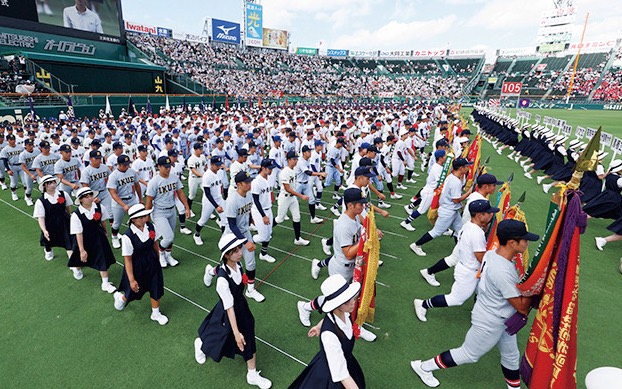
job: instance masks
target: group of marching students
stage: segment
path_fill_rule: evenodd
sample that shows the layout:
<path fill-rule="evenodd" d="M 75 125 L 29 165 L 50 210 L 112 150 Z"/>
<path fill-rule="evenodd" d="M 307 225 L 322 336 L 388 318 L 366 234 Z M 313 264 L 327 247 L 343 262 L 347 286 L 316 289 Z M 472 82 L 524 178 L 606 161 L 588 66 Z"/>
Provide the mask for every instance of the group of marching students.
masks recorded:
<path fill-rule="evenodd" d="M 542 125 L 519 125 L 518 121 L 507 117 L 486 108 L 475 108 L 473 116 L 500 155 L 503 149 L 509 148 L 513 151 L 506 157 L 520 164 L 524 171 L 524 176 L 529 179 L 535 178 L 546 194 L 556 185 L 570 183 L 578 158 L 588 145 L 578 139 L 569 139 Z M 584 211 L 588 217 L 613 220 L 606 228 L 612 233 L 605 237 L 599 236 L 595 238 L 596 249 L 602 251 L 608 243 L 622 240 L 622 159 L 612 159 L 607 163 L 608 152 L 601 149 L 598 153 L 598 162 L 595 171 L 585 171 L 580 182 L 579 193 Z M 622 258 L 620 258 L 620 272 L 622 272 Z"/>
<path fill-rule="evenodd" d="M 83 278 L 82 268 L 89 267 L 101 272 L 101 290 L 114 295 L 114 306 L 118 311 L 149 293 L 152 308 L 151 319 L 164 326 L 169 320 L 159 309 L 164 290 L 163 268 L 179 264 L 171 254 L 177 222 L 193 217 L 191 200 L 184 194 L 183 174 L 188 174 L 188 186 L 203 189 L 201 218 L 193 236 L 196 245 L 202 245 L 201 229 L 214 214 L 222 234 L 218 242 L 220 260 L 217 266 L 207 265 L 202 280 L 209 287 L 215 277 L 219 301 L 201 325 L 193 345 L 197 363 L 241 355 L 248 365 L 247 383 L 268 389 L 273 384 L 257 370 L 254 319 L 246 299 L 262 302 L 266 298 L 254 288 L 256 244 L 262 247 L 258 258 L 271 264 L 276 260 L 267 253 L 274 226 L 292 216 L 297 246 L 310 244 L 300 236 L 299 199 L 308 202 L 312 223 L 324 222 L 313 213 L 321 207 L 322 191 L 334 185 L 335 204 L 329 209 L 336 215 L 331 238 L 321 240 L 326 259 L 312 261 L 311 274 L 316 280 L 324 267 L 330 276 L 321 284 L 321 294 L 310 302 L 297 302 L 300 323 L 310 328 L 309 336 L 319 336 L 321 350 L 290 387 L 316 388 L 342 385 L 348 388 L 365 387 L 364 373 L 352 353 L 355 339 L 374 341 L 377 336 L 349 318 L 361 286 L 353 277 L 363 219 L 370 210 L 372 192 L 379 198 L 373 209 L 387 218 L 382 181 L 386 182 L 391 198 L 399 198 L 391 182 L 397 178 L 397 189 L 407 190 L 403 183 L 415 183 L 415 161 L 420 160 L 427 183 L 405 208 L 409 216 L 400 225 L 413 232 L 412 221 L 428 212 L 438 188 L 442 188 L 435 227 L 409 246 L 417 256 L 426 256 L 421 246 L 442 235 L 452 236 L 457 243 L 451 254 L 420 272 L 427 283 L 438 288 L 435 273 L 454 267 L 454 283 L 449 294 L 414 300 L 415 316 L 424 323 L 429 309 L 461 305 L 477 291 L 471 327 L 461 347 L 443 352 L 432 359 L 411 361 L 411 367 L 425 385 L 432 387 L 440 385 L 432 371 L 475 362 L 497 344 L 500 349 L 502 370 L 509 388 L 519 387 L 517 337 L 505 331 L 505 323 L 515 315 L 528 313 L 530 299 L 521 295 L 512 259 L 538 238 L 520 222 L 506 219 L 496 227 L 501 248 L 486 252 L 485 230 L 498 210 L 487 200 L 501 182 L 491 174 L 478 174 L 471 188 L 465 190 L 466 177 L 474 162 L 466 158 L 472 135 L 446 107 L 419 104 L 391 112 L 387 107 L 370 107 L 362 110 L 333 108 L 336 116 L 318 120 L 321 110 L 301 109 L 296 114 L 316 117 L 305 123 L 294 116 L 278 119 L 268 127 L 245 119 L 259 113 L 253 111 L 230 114 L 201 113 L 217 119 L 194 127 L 195 138 L 187 137 L 185 147 L 179 147 L 180 134 L 190 129 L 182 120 L 140 121 L 125 116 L 120 122 L 137 124 L 123 127 L 115 141 L 99 128 L 66 129 L 66 144 L 59 145 L 57 160 L 32 170 L 42 195 L 35 201 L 33 215 L 38 221 L 46 260 L 54 259 L 53 247 L 67 250 L 68 265 L 77 281 Z M 118 288 L 109 280 L 108 269 L 115 261 L 114 249 L 121 249 L 124 267 Z M 486 113 L 475 110 L 473 120 L 491 137 L 499 126 Z M 78 144 L 101 136 L 103 141 L 89 141 L 90 150 L 74 158 Z M 323 313 L 325 318 L 311 328 L 311 312 Z M 50 143 L 44 138 L 39 144 L 43 155 L 49 155 Z M 4 158 L 0 155 L 11 178 L 17 167 Z M 10 150 L 18 149 L 12 131 L 7 130 Z M 273 217 L 272 202 L 277 199 L 278 215 Z M 428 143 L 435 148 L 429 154 L 423 151 Z M 121 234 L 121 222 L 127 218 L 127 228 Z M 112 152 L 99 150 L 107 142 Z M 150 176 L 143 178 L 142 170 L 150 170 Z M 248 160 L 261 150 L 260 158 Z M 229 131 L 239 133 L 233 141 Z M 113 225 L 109 235 L 106 220 Z M 12 196 L 17 193 L 11 180 Z M 46 128 L 32 123 L 30 128 Z"/>

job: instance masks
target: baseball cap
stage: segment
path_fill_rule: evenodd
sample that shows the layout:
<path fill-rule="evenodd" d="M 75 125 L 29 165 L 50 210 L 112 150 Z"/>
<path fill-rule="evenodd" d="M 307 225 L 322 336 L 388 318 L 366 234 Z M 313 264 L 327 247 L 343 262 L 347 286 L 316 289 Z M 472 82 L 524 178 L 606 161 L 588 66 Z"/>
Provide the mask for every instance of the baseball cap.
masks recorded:
<path fill-rule="evenodd" d="M 378 153 L 378 148 L 374 145 L 370 145 L 367 149 L 368 152 Z"/>
<path fill-rule="evenodd" d="M 130 161 L 129 157 L 126 155 L 123 154 L 118 157 L 117 162 L 120 165 L 129 165 Z"/>
<path fill-rule="evenodd" d="M 378 144 L 383 143 L 383 141 L 381 137 L 376 137 L 374 140 L 374 144 Z"/>
<path fill-rule="evenodd" d="M 246 156 L 248 156 L 248 150 L 247 150 L 243 148 L 239 149 L 237 151 L 239 157 Z"/>
<path fill-rule="evenodd" d="M 362 167 L 369 166 L 373 166 L 375 165 L 372 159 L 367 157 L 362 157 L 359 162 L 359 166 L 364 166 Z"/>
<path fill-rule="evenodd" d="M 489 201 L 484 199 L 479 199 L 481 200 L 476 200 L 472 201 L 469 205 L 469 211 L 471 215 L 473 215 L 477 213 L 495 213 L 499 212 L 499 208 L 492 207 Z"/>
<path fill-rule="evenodd" d="M 477 179 L 477 184 L 480 185 L 490 184 L 501 185 L 504 183 L 502 182 L 497 180 L 497 179 L 494 175 L 490 174 L 481 174 Z"/>
<path fill-rule="evenodd" d="M 210 160 L 210 163 L 216 165 L 216 166 L 220 166 L 223 165 L 223 162 L 221 157 L 219 156 L 212 156 Z"/>
<path fill-rule="evenodd" d="M 466 129 L 462 131 L 461 134 L 463 136 L 467 135 L 471 135 L 472 134 L 470 130 Z"/>
<path fill-rule="evenodd" d="M 172 149 L 168 151 L 168 156 L 171 157 L 178 157 L 179 155 L 178 151 L 174 149 Z"/>
<path fill-rule="evenodd" d="M 401 130 L 400 128 L 399 135 L 400 136 L 402 136 L 407 134 L 410 132 L 407 129 L 403 128 Z"/>
<path fill-rule="evenodd" d="M 89 157 L 92 158 L 102 158 L 102 154 L 101 151 L 97 150 L 92 150 L 91 152 L 90 150 Z"/>
<path fill-rule="evenodd" d="M 405 120 L 404 123 L 404 125 L 411 125 L 412 123 L 411 124 L 410 120 Z"/>
<path fill-rule="evenodd" d="M 72 138 L 71 141 L 72 144 L 79 144 L 81 143 L 79 138 Z"/>
<path fill-rule="evenodd" d="M 69 145 L 65 144 L 64 144 L 60 146 L 59 151 L 64 152 L 71 152 L 71 147 Z"/>
<path fill-rule="evenodd" d="M 61 137 L 57 134 L 55 133 L 51 135 L 50 138 L 53 139 L 58 139 Z"/>
<path fill-rule="evenodd" d="M 497 227 L 497 235 L 499 239 L 504 240 L 508 239 L 513 238 L 525 239 L 529 241 L 537 241 L 541 238 L 538 235 L 528 232 L 525 223 L 517 220 L 511 219 L 505 219 L 500 222 Z"/>
<path fill-rule="evenodd" d="M 323 146 L 324 144 L 325 143 L 321 140 L 317 140 L 314 142 L 314 146 Z"/>
<path fill-rule="evenodd" d="M 440 147 L 448 147 L 449 145 L 449 143 L 444 139 L 440 139 L 442 140 L 437 141 L 435 145 L 437 148 Z"/>
<path fill-rule="evenodd" d="M 434 156 L 436 160 L 437 160 L 445 156 L 446 155 L 446 151 L 444 150 L 437 150 L 434 152 Z"/>
<path fill-rule="evenodd" d="M 278 167 L 278 166 L 274 160 L 272 159 L 267 158 L 262 160 L 260 166 L 266 168 L 273 169 Z"/>
<path fill-rule="evenodd" d="M 94 139 L 91 143 L 91 146 L 101 147 L 101 143 L 98 139 Z"/>
<path fill-rule="evenodd" d="M 305 145 L 306 146 L 303 146 L 301 150 L 303 153 L 306 152 L 310 152 L 312 150 L 309 146 Z"/>
<path fill-rule="evenodd" d="M 122 148 L 123 148 L 123 146 L 120 142 L 116 141 L 118 142 L 114 142 L 112 146 L 113 149 Z"/>
<path fill-rule="evenodd" d="M 297 155 L 295 151 L 289 151 L 286 156 L 287 159 L 298 158 L 299 156 Z"/>
<path fill-rule="evenodd" d="M 196 142 L 193 146 L 193 149 L 197 150 L 198 149 L 202 149 L 203 147 L 203 145 L 202 144 L 197 142 L 197 144 Z"/>
<path fill-rule="evenodd" d="M 145 145 L 139 145 L 137 148 L 138 151 L 140 152 L 144 151 L 148 151 L 148 147 Z"/>
<path fill-rule="evenodd" d="M 463 158 L 457 158 L 452 162 L 453 169 L 457 169 L 461 167 L 473 165 L 473 162 L 469 162 L 467 159 Z"/>
<path fill-rule="evenodd" d="M 169 167 L 171 167 L 172 163 L 172 162 L 168 156 L 162 156 L 158 158 L 157 163 L 158 166 Z"/>
<path fill-rule="evenodd" d="M 272 138 L 274 142 L 281 142 L 282 140 L 282 138 L 278 135 L 274 136 L 272 137 L 274 138 Z"/>
<path fill-rule="evenodd" d="M 336 141 L 336 143 L 339 143 L 345 145 L 346 142 L 344 138 L 338 138 Z"/>
<path fill-rule="evenodd" d="M 362 193 L 361 189 L 357 188 L 349 188 L 344 191 L 343 199 L 344 197 L 344 203 L 363 203 L 363 204 L 368 202 L 366 197 Z"/>
<path fill-rule="evenodd" d="M 359 147 L 359 149 L 368 149 L 371 145 L 369 143 L 365 142 L 363 142 Z"/>
<path fill-rule="evenodd" d="M 375 175 L 371 168 L 368 166 L 359 166 L 355 171 L 355 177 L 359 176 L 374 177 Z"/>
<path fill-rule="evenodd" d="M 27 139 L 24 141 L 24 145 L 34 145 L 34 143 L 31 139 Z"/>
<path fill-rule="evenodd" d="M 252 177 L 246 172 L 245 171 L 241 171 L 236 174 L 234 179 L 235 181 L 235 183 L 246 182 L 250 182 L 252 181 Z"/>
<path fill-rule="evenodd" d="M 224 131 L 222 135 L 224 136 L 222 137 L 227 136 L 231 136 L 230 132 L 228 131 Z"/>
<path fill-rule="evenodd" d="M 42 148 L 50 148 L 50 143 L 47 141 L 42 141 L 39 143 L 39 147 Z"/>

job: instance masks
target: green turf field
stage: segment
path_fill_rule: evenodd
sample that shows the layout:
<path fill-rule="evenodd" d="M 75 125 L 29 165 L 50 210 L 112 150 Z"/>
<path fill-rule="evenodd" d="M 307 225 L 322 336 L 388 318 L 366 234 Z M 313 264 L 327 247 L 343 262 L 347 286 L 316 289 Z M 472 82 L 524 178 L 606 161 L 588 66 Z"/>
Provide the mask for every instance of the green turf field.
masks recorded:
<path fill-rule="evenodd" d="M 39 230 L 23 200 L 11 202 L 9 190 L 0 193 L 1 234 L 0 285 L 4 297 L 0 302 L 1 322 L 0 387 L 109 387 L 113 386 L 162 387 L 247 387 L 245 380 L 246 366 L 241 358 L 199 365 L 194 361 L 193 340 L 204 317 L 217 301 L 216 290 L 202 285 L 203 267 L 218 258 L 217 241 L 221 234 L 212 220 L 203 231 L 204 246 L 197 247 L 190 236 L 177 235 L 173 255 L 181 261 L 178 267 L 164 269 L 166 291 L 160 307 L 170 320 L 169 324 L 161 326 L 149 319 L 150 310 L 147 298 L 130 304 L 122 313 L 114 309 L 112 296 L 101 291 L 98 272 L 86 268 L 84 280 L 75 281 L 67 268 L 65 255 L 56 250 L 56 259 L 47 263 L 38 244 Z M 452 252 L 453 240 L 447 237 L 438 238 L 425 246 L 427 257 L 416 257 L 407 247 L 431 227 L 422 217 L 413 223 L 418 231 L 410 233 L 398 226 L 405 213 L 406 195 L 402 201 L 391 200 L 391 218 L 378 220 L 378 226 L 386 233 L 381 250 L 384 264 L 378 275 L 376 320 L 371 329 L 379 336 L 375 343 L 357 342 L 355 353 L 365 372 L 368 388 L 425 387 L 410 369 L 409 360 L 431 357 L 444 350 L 459 346 L 469 326 L 471 302 L 462 307 L 429 311 L 427 323 L 418 322 L 413 311 L 412 300 L 449 291 L 453 278 L 451 270 L 437 275 L 442 287 L 430 287 L 417 272 Z M 303 237 L 312 240 L 309 247 L 294 246 L 290 220 L 275 229 L 270 252 L 278 261 L 273 265 L 258 260 L 259 290 L 267 297 L 264 303 L 249 302 L 255 317 L 258 341 L 258 368 L 279 388 L 284 388 L 298 375 L 319 349 L 318 338 L 309 339 L 297 316 L 296 301 L 315 297 L 326 272 L 315 282 L 310 275 L 310 262 L 313 257 L 323 258 L 319 237 L 331 235 L 331 224 L 310 225 L 308 213 L 303 213 Z M 611 243 L 601 253 L 595 249 L 594 237 L 608 234 L 606 220 L 591 220 L 582 241 L 577 379 L 581 388 L 587 371 L 600 366 L 622 366 L 622 355 L 619 351 L 619 323 L 622 319 L 622 276 L 618 271 L 622 243 Z M 522 176 L 522 169 L 504 156 L 500 156 L 484 141 L 483 157 L 491 155 L 490 171 L 504 180 L 514 171 L 513 199 L 526 190 L 528 198 L 523 205 L 531 231 L 542 234 L 550 195 L 545 195 L 536 183 Z M 493 350 L 476 364 L 436 372 L 443 388 L 505 388 L 497 351 Z M 117 286 L 121 276 L 121 265 L 110 268 L 110 280 Z M 403 194 L 413 195 L 424 183 L 424 175 Z M 518 334 L 522 350 L 529 331 L 527 327 Z M 563 118 L 569 111 L 557 111 L 552 116 Z M 331 203 L 328 191 L 323 200 L 324 205 Z M 318 213 L 327 218 L 332 215 L 327 211 Z M 316 321 L 321 317 L 314 313 L 311 320 Z M 123 261 L 117 249 L 117 261 Z M 193 230 L 194 221 L 187 224 Z M 607 116 L 612 123 L 617 119 Z"/>

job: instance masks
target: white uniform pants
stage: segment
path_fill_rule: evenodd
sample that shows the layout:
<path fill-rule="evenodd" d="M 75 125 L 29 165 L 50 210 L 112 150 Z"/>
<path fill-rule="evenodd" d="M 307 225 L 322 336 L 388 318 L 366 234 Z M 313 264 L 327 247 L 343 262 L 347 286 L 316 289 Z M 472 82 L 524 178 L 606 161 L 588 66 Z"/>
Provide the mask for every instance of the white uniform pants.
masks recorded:
<path fill-rule="evenodd" d="M 21 177 L 22 182 L 25 187 L 25 194 L 30 195 L 32 192 L 34 185 L 34 183 L 32 179 L 27 173 L 22 171 L 21 173 L 22 175 L 22 179 Z M 31 173 L 35 174 L 36 176 L 36 172 L 32 171 Z"/>
<path fill-rule="evenodd" d="M 392 166 L 393 168 L 392 173 L 393 177 L 397 177 L 400 175 L 404 175 L 405 171 L 405 166 L 403 161 L 398 158 L 393 158 L 392 161 Z"/>
<path fill-rule="evenodd" d="M 215 210 L 214 205 L 203 195 L 202 204 L 202 209 L 200 218 L 197 224 L 203 227 L 208 221 L 210 216 Z M 220 223 L 224 226 L 227 221 L 224 215 L 224 206 L 225 206 L 224 202 L 220 197 L 220 201 L 216 200 L 217 204 L 223 208 L 223 212 L 217 214 L 220 219 Z"/>
<path fill-rule="evenodd" d="M 309 197 L 308 203 L 311 204 L 315 204 L 315 194 L 314 196 L 312 185 L 308 182 L 306 183 L 298 183 L 296 187 L 296 192 L 300 193 Z"/>
<path fill-rule="evenodd" d="M 251 214 L 254 222 L 254 224 L 257 229 L 257 234 L 253 236 L 253 241 L 256 243 L 270 242 L 272 235 L 273 213 L 271 207 L 263 210 L 269 220 L 269 225 L 264 224 L 263 219 L 260 213 L 254 205 L 251 210 Z"/>
<path fill-rule="evenodd" d="M 275 219 L 276 223 L 282 223 L 288 211 L 290 211 L 294 222 L 300 222 L 300 214 L 299 205 L 298 201 L 296 197 L 288 193 L 283 193 L 286 191 L 281 191 L 283 192 L 279 194 L 277 202 L 278 205 L 277 210 L 277 216 Z"/>
<path fill-rule="evenodd" d="M 412 156 L 407 152 L 406 151 L 405 162 L 406 168 L 409 170 L 414 170 L 414 163 L 415 161 L 413 156 Z"/>
<path fill-rule="evenodd" d="M 438 210 L 438 217 L 435 223 L 434 228 L 428 233 L 434 238 L 439 237 L 446 231 L 450 228 L 456 233 L 462 228 L 462 218 L 459 210 L 451 211 L 453 210 L 444 210 L 441 206 Z"/>
<path fill-rule="evenodd" d="M 111 207 L 111 211 L 113 220 L 112 229 L 119 230 L 123 221 L 125 216 L 125 212 L 123 208 L 115 201 L 111 201 L 112 206 Z M 133 196 L 127 199 L 122 199 L 122 201 L 130 207 L 138 203 L 134 194 Z"/>
<path fill-rule="evenodd" d="M 22 168 L 21 170 L 21 165 L 10 165 L 13 174 L 9 176 L 10 178 L 10 188 L 13 189 L 17 189 L 20 178 L 21 179 L 23 184 L 23 177 L 21 177 L 21 173 L 23 173 Z M 71 189 L 70 189 L 66 192 L 71 193 Z"/>
<path fill-rule="evenodd" d="M 424 187 L 421 192 L 420 197 L 421 195 L 421 201 L 417 210 L 418 211 L 420 215 L 424 215 L 429 209 L 431 205 L 434 198 L 434 190 Z"/>
<path fill-rule="evenodd" d="M 255 251 L 251 252 L 248 251 L 245 245 L 242 246 L 242 251 L 245 264 L 245 267 L 247 271 L 252 271 L 256 269 Z M 250 233 L 250 231 L 247 231 L 243 233 L 247 240 L 252 242 L 252 237 Z"/>
<path fill-rule="evenodd" d="M 194 200 L 196 196 L 197 192 L 200 187 L 201 182 L 203 178 L 197 177 L 189 177 L 188 180 L 188 187 L 189 185 L 188 193 L 188 197 L 190 200 Z"/>
<path fill-rule="evenodd" d="M 451 288 L 451 292 L 444 296 L 448 306 L 460 306 L 473 295 L 478 284 L 477 271 L 468 268 L 459 262 L 454 269 L 454 282 Z"/>

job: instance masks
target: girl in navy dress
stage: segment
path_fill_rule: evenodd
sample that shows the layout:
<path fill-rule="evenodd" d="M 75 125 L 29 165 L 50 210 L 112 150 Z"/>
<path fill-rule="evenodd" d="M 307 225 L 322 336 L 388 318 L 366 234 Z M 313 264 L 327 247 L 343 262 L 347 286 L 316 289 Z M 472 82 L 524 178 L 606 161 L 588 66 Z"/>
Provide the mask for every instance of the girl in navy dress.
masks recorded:
<path fill-rule="evenodd" d="M 108 212 L 102 204 L 95 204 L 94 197 L 98 194 L 88 187 L 82 187 L 76 191 L 76 199 L 79 205 L 72 214 L 70 220 L 70 232 L 75 237 L 72 249 L 72 254 L 69 258 L 68 266 L 75 274 L 79 273 L 82 279 L 82 267 L 87 266 L 99 271 L 102 281 L 101 290 L 112 294 L 117 288 L 108 280 L 108 268 L 116 262 L 107 237 L 106 227 L 104 223 L 107 218 Z"/>
<path fill-rule="evenodd" d="M 207 356 L 219 363 L 223 357 L 233 358 L 237 354 L 241 355 L 248 365 L 247 383 L 265 389 L 272 387 L 272 382 L 261 375 L 256 369 L 256 349 L 254 317 L 251 312 L 244 294 L 245 281 L 246 277 L 240 263 L 242 256 L 242 246 L 248 241 L 244 239 L 238 239 L 233 233 L 223 234 L 219 242 L 222 263 L 217 268 L 218 279 L 216 287 L 220 300 L 204 320 L 198 331 L 199 336 L 194 343 L 196 361 L 200 364 L 204 364 Z"/>
<path fill-rule="evenodd" d="M 164 289 L 162 269 L 159 262 L 159 246 L 156 240 L 155 228 L 148 218 L 153 210 L 146 210 L 143 204 L 135 204 L 128 210 L 130 226 L 121 238 L 122 250 L 125 265 L 118 292 L 114 294 L 114 305 L 117 310 L 122 311 L 128 303 L 134 300 L 141 300 L 144 294 L 149 292 L 152 311 L 150 318 L 162 325 L 167 324 L 168 318 L 159 311 L 160 300 L 164 293 Z"/>
<path fill-rule="evenodd" d="M 37 219 L 41 230 L 40 245 L 44 247 L 45 259 L 49 261 L 54 258 L 53 247 L 61 247 L 67 250 L 67 256 L 70 257 L 73 243 L 73 238 L 70 234 L 70 208 L 72 201 L 69 194 L 63 191 L 59 191 L 57 187 L 60 180 L 52 175 L 45 175 L 40 180 L 39 188 L 42 193 L 41 197 L 36 201 L 34 206 L 33 217 Z"/>
<path fill-rule="evenodd" d="M 583 211 L 591 217 L 596 218 L 611 219 L 615 220 L 622 217 L 622 178 L 621 174 L 622 170 L 622 160 L 613 160 L 610 165 L 609 171 L 605 176 L 605 181 L 604 190 L 584 205 Z"/>
<path fill-rule="evenodd" d="M 290 389 L 297 388 L 307 388 L 311 389 L 320 388 L 365 388 L 365 380 L 361 367 L 352 353 L 356 336 L 353 329 L 353 325 L 350 319 L 350 315 L 354 308 L 355 298 L 359 292 L 361 287 L 360 283 L 356 282 L 348 284 L 343 276 L 336 274 L 326 279 L 322 284 L 321 289 L 325 299 L 322 310 L 328 312 L 323 320 L 309 331 L 309 336 L 320 336 L 320 350 L 309 364 L 290 386 Z"/>

